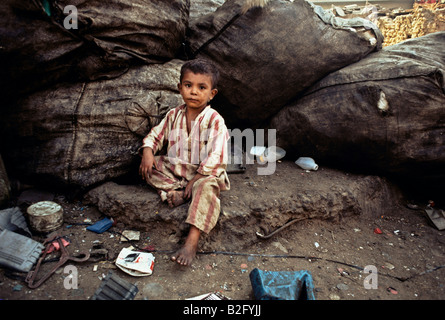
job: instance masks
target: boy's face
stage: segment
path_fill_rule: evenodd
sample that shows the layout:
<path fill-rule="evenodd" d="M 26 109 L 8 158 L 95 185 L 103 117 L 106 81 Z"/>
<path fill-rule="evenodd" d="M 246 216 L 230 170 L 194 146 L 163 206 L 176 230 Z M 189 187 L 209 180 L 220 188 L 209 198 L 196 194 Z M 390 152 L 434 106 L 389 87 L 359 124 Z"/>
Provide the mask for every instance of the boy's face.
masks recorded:
<path fill-rule="evenodd" d="M 201 110 L 205 108 L 209 102 L 217 93 L 217 89 L 212 89 L 212 79 L 210 75 L 202 74 L 196 74 L 190 71 L 186 71 L 183 76 L 182 82 L 178 84 L 179 91 L 187 107 L 191 109 Z"/>

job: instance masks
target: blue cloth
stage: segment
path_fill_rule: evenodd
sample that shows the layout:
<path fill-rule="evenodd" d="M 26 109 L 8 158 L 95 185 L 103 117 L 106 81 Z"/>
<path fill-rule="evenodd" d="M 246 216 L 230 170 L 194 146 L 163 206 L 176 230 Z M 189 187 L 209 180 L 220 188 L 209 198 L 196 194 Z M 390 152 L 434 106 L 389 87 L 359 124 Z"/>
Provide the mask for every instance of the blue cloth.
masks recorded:
<path fill-rule="evenodd" d="M 313 280 L 310 272 L 306 270 L 296 271 L 264 271 L 257 268 L 254 268 L 249 275 L 256 300 L 315 300 Z"/>

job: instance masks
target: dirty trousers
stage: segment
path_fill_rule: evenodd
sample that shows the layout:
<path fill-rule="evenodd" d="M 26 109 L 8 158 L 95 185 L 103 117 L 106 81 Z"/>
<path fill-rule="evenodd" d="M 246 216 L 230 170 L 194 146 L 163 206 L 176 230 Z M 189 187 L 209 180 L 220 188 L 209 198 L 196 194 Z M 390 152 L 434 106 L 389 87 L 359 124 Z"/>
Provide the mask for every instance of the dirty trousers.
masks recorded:
<path fill-rule="evenodd" d="M 193 225 L 203 232 L 208 233 L 213 229 L 217 222 L 220 212 L 220 190 L 225 186 L 223 178 L 219 178 L 213 175 L 209 175 L 197 180 L 194 184 L 192 190 L 192 195 L 187 218 L 186 223 Z M 197 165 L 193 165 L 181 163 L 174 164 L 170 162 L 166 156 L 154 156 L 158 169 L 153 168 L 152 175 L 148 180 L 147 183 L 156 189 L 160 195 L 162 200 L 165 201 L 167 192 L 171 190 L 183 189 L 196 173 Z"/>

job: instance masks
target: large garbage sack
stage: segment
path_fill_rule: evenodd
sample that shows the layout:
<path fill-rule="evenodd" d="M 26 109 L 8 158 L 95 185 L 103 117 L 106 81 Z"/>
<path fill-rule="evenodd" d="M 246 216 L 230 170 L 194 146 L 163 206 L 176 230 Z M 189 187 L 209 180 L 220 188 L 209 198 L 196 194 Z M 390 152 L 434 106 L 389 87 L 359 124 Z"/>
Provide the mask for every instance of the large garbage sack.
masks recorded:
<path fill-rule="evenodd" d="M 311 87 L 304 96 L 282 109 L 270 122 L 270 127 L 277 130 L 277 144 L 296 158 L 300 156 L 311 156 L 324 165 L 334 165 L 354 170 L 373 171 L 408 180 L 414 183 L 427 182 L 432 187 L 439 183 L 444 187 L 445 169 L 445 32 L 440 32 L 407 41 L 388 47 L 357 62 L 329 75 Z"/>
<path fill-rule="evenodd" d="M 167 61 L 175 57 L 183 42 L 188 21 L 189 7 L 189 0 L 170 0 L 162 1 L 140 0 L 112 0 L 108 1 L 90 0 L 2 0 L 0 4 L 2 15 L 0 26 L 1 49 L 0 54 L 0 65 L 1 73 L 0 84 L 2 95 L 8 96 L 26 93 L 62 81 L 82 81 L 116 77 L 124 73 L 133 63 L 157 63 Z M 74 7 L 77 11 L 76 27 L 68 16 L 72 17 L 74 11 L 64 10 Z"/>
<path fill-rule="evenodd" d="M 254 7 L 241 15 L 245 0 L 228 0 L 214 12 L 191 22 L 186 38 L 190 55 L 211 59 L 221 71 L 220 91 L 213 101 L 214 107 L 218 109 L 226 119 L 229 126 L 249 126 L 254 125 L 274 114 L 300 92 L 329 73 L 361 59 L 371 52 L 380 48 L 383 39 L 377 27 L 369 21 L 361 18 L 347 20 L 335 17 L 332 13 L 303 0 L 288 1 L 272 0 L 263 8 Z"/>
<path fill-rule="evenodd" d="M 158 123 L 168 110 L 183 103 L 177 88 L 182 60 L 173 60 L 164 64 L 155 64 L 133 67 L 126 73 L 118 78 L 114 79 L 74 84 L 60 84 L 49 89 L 35 93 L 9 106 L 0 120 L 2 154 L 9 174 L 19 178 L 33 179 L 41 185 L 49 183 L 68 186 L 87 187 L 114 178 L 125 176 L 132 172 L 137 173 L 137 168 L 132 168 L 138 160 L 137 151 L 144 136 L 149 132 L 150 128 Z"/>

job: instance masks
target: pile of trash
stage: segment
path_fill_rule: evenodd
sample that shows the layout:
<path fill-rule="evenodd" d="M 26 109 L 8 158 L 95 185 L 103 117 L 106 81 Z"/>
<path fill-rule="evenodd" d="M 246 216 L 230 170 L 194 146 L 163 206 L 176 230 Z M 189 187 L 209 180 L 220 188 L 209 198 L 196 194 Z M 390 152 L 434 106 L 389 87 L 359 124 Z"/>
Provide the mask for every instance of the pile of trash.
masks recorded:
<path fill-rule="evenodd" d="M 224 117 L 229 128 L 260 128 L 269 125 L 288 140 L 278 146 L 303 154 L 327 161 L 325 145 L 319 126 L 342 134 L 327 134 L 332 138 L 328 145 L 333 153 L 339 144 L 360 171 L 373 165 L 373 158 L 360 162 L 362 150 L 374 150 L 381 162 L 387 161 L 386 154 L 398 149 L 394 163 L 402 168 L 399 173 L 406 175 L 405 165 L 420 176 L 430 163 L 437 181 L 442 179 L 444 159 L 443 144 L 443 82 L 443 32 L 434 32 L 435 40 L 419 38 L 421 43 L 404 42 L 392 50 L 396 57 L 401 52 L 407 62 L 391 73 L 375 72 L 376 67 L 368 63 L 388 54 L 382 49 L 383 37 L 375 18 L 381 14 L 368 5 L 358 17 L 353 10 L 326 10 L 308 1 L 301 0 L 289 1 L 283 0 L 263 1 L 260 8 L 256 1 L 246 0 L 210 1 L 203 14 L 190 13 L 190 2 L 184 0 L 168 1 L 161 6 L 156 2 L 115 0 L 105 5 L 97 2 L 47 0 L 26 5 L 24 0 L 7 0 L 0 5 L 8 18 L 0 25 L 0 34 L 4 40 L 1 55 L 2 68 L 1 89 L 7 98 L 0 111 L 1 154 L 9 172 L 19 179 L 32 180 L 37 183 L 87 188 L 117 178 L 133 178 L 137 171 L 138 161 L 137 151 L 142 139 L 170 108 L 176 107 L 182 101 L 177 88 L 180 68 L 184 61 L 198 57 L 210 59 L 221 71 L 220 91 L 211 104 Z M 429 112 L 418 113 L 423 145 L 410 144 L 408 151 L 403 143 L 413 137 L 410 133 L 388 140 L 392 133 L 400 133 L 413 124 L 410 117 L 399 117 L 412 105 L 414 101 L 427 101 L 436 112 L 433 118 Z M 412 23 L 427 20 L 415 29 L 423 33 L 439 30 L 443 19 L 442 4 L 431 10 L 418 6 L 409 16 Z M 275 125 L 277 119 L 292 105 L 301 110 L 310 102 L 318 107 L 332 103 L 333 107 L 319 114 L 317 124 L 302 114 L 291 123 L 287 120 Z M 352 126 L 361 115 L 371 110 L 378 120 L 357 142 L 344 144 L 344 138 L 360 137 L 358 133 L 343 128 Z M 426 68 L 436 85 L 426 85 L 428 90 L 414 90 L 401 80 L 424 75 Z M 354 101 L 333 87 L 356 83 L 355 90 L 363 93 L 359 101 Z M 377 84 L 376 80 L 398 86 L 391 97 L 380 84 L 367 91 L 358 81 L 367 81 Z M 399 111 L 394 107 L 406 91 L 412 95 Z M 407 74 L 405 66 L 412 63 L 416 66 L 415 74 Z M 423 56 L 412 50 L 415 46 L 425 47 Z M 366 70 L 353 68 L 359 63 L 368 65 Z M 416 31 L 397 39 L 421 35 Z M 323 98 L 315 99 L 325 85 Z M 305 133 L 303 140 L 296 137 L 303 129 Z M 434 22 L 427 17 L 427 11 L 434 15 Z M 362 77 L 372 72 L 378 78 Z M 413 60 L 418 60 L 427 67 L 418 66 Z"/>
<path fill-rule="evenodd" d="M 432 33 L 440 31 L 445 31 L 445 4 L 436 3 L 434 4 L 416 4 L 415 2 L 413 9 L 407 10 L 399 10 L 391 16 L 387 15 L 378 19 L 378 26 L 384 36 L 384 40 L 383 45 L 384 47 L 396 44 L 406 40 L 423 36 Z"/>
<path fill-rule="evenodd" d="M 186 39 L 190 55 L 208 59 L 215 63 L 221 74 L 219 86 L 220 91 L 211 104 L 218 108 L 231 126 L 248 127 L 258 126 L 313 83 L 334 71 L 360 60 L 369 54 L 381 48 L 383 37 L 375 24 L 364 18 L 343 19 L 309 1 L 269 1 L 264 8 L 253 8 L 241 15 L 245 0 L 228 1 L 211 15 L 206 15 L 189 26 Z"/>
<path fill-rule="evenodd" d="M 93 249 L 87 252 L 72 254 L 66 247 L 70 245 L 69 241 L 59 233 L 63 223 L 63 208 L 58 204 L 51 201 L 39 201 L 29 206 L 26 215 L 23 214 L 20 207 L 16 207 L 0 210 L 0 265 L 10 277 L 23 278 L 29 289 L 36 289 L 49 280 L 57 271 L 68 263 L 78 263 L 87 262 L 98 250 Z M 111 272 L 103 280 L 99 287 L 91 298 L 93 300 L 132 300 L 138 291 L 137 287 L 131 284 Z M 152 274 L 154 263 L 154 257 L 151 253 L 134 251 L 128 248 L 123 248 L 116 260 L 116 266 L 127 273 L 134 276 L 146 276 Z M 92 223 L 85 229 L 97 233 L 102 233 L 108 230 L 114 222 L 110 219 L 106 218 L 95 223 Z M 52 263 L 49 268 L 44 268 L 43 264 Z M 47 236 L 43 242 L 37 240 L 43 236 Z"/>
<path fill-rule="evenodd" d="M 21 21 L 25 25 L 16 32 L 27 41 L 14 42 L 11 38 L 13 23 L 4 23 L 0 33 L 8 36 L 2 54 L 6 75 L 1 79 L 5 93 L 18 95 L 17 99 L 10 99 L 1 110 L 1 153 L 8 169 L 21 179 L 32 179 L 42 183 L 88 188 L 103 182 L 137 172 L 138 158 L 136 152 L 143 138 L 168 110 L 179 105 L 182 101 L 177 88 L 180 68 L 184 61 L 197 57 L 210 59 L 221 71 L 220 91 L 211 105 L 222 114 L 230 128 L 244 128 L 262 123 L 312 84 L 329 73 L 359 60 L 375 50 L 379 50 L 383 39 L 376 25 L 364 18 L 342 19 L 305 0 L 291 1 L 275 0 L 262 7 L 254 6 L 243 13 L 247 0 L 228 0 L 212 13 L 188 19 L 190 12 L 189 1 L 171 1 L 159 7 L 158 2 L 144 1 L 138 3 L 114 0 L 107 11 L 102 3 L 92 1 L 90 11 L 83 2 L 70 2 L 78 11 L 78 29 L 64 28 L 63 1 L 47 1 L 50 11 L 40 3 L 25 7 L 22 0 L 9 0 L 1 4 L 10 15 L 8 19 Z M 123 8 L 129 12 L 115 21 L 111 18 L 119 15 Z"/>
<path fill-rule="evenodd" d="M 17 280 L 22 279 L 24 284 L 30 289 L 37 289 L 47 282 L 51 282 L 52 277 L 63 268 L 65 270 L 75 269 L 79 263 L 95 262 L 104 258 L 109 259 L 108 250 L 100 247 L 100 241 L 89 250 L 84 252 L 79 252 L 78 248 L 67 249 L 77 244 L 69 236 L 63 235 L 62 226 L 68 228 L 73 226 L 63 221 L 63 209 L 58 203 L 47 200 L 36 202 L 27 207 L 26 214 L 22 213 L 21 207 L 16 207 L 0 210 L 0 267 L 8 278 Z M 265 271 L 255 268 L 249 273 L 255 300 L 315 300 L 315 292 L 311 273 L 307 270 L 293 271 Z M 154 249 L 149 246 L 140 249 L 133 241 L 140 241 L 140 232 L 131 230 L 119 231 L 110 231 L 121 235 L 121 241 L 132 244 L 121 249 L 117 257 L 112 260 L 117 269 L 135 278 L 151 276 L 154 270 L 155 262 Z M 133 300 L 139 290 L 136 284 L 126 280 L 120 276 L 118 271 L 109 271 L 107 275 L 102 275 L 100 283 L 90 300 Z M 114 220 L 106 217 L 96 222 L 80 223 L 87 226 L 84 231 L 101 234 L 111 230 L 115 224 Z M 189 300 L 229 300 L 231 299 L 216 291 L 186 299 Z M 74 285 L 68 276 L 64 281 L 64 288 Z M 20 290 L 23 285 L 17 284 L 14 290 Z M 97 272 L 97 264 L 92 270 Z"/>
<path fill-rule="evenodd" d="M 2 74 L 0 80 L 5 99 L 0 110 L 1 155 L 9 175 L 35 184 L 78 188 L 84 190 L 118 178 L 135 183 L 139 164 L 137 152 L 143 138 L 168 110 L 179 105 L 182 100 L 177 88 L 180 68 L 184 61 L 199 57 L 211 60 L 221 71 L 220 91 L 211 104 L 224 116 L 229 129 L 265 128 L 276 130 L 279 146 L 286 150 L 286 156 L 304 155 L 316 159 L 322 165 L 346 162 L 362 172 L 377 167 L 382 174 L 395 173 L 409 178 L 413 175 L 443 182 L 445 162 L 443 123 L 445 102 L 443 78 L 445 66 L 443 32 L 438 32 L 382 49 L 383 36 L 374 19 L 374 12 L 364 10 L 371 17 L 348 16 L 348 12 L 325 10 L 311 2 L 302 0 L 264 0 L 261 7 L 253 0 L 202 1 L 202 5 L 190 6 L 190 1 L 177 0 L 165 2 L 114 0 L 109 2 L 44 0 L 40 1 L 8 0 L 0 4 L 5 17 L 0 25 Z M 383 57 L 392 68 L 380 68 Z M 203 14 L 189 11 L 202 8 Z"/>
<path fill-rule="evenodd" d="M 271 120 L 268 129 L 277 129 L 276 143 L 290 154 L 303 154 L 312 156 L 320 162 L 345 168 L 360 168 L 361 171 L 368 170 L 400 178 L 408 177 L 411 184 L 421 184 L 428 180 L 429 187 L 436 187 L 439 191 L 445 177 L 443 152 L 444 140 L 443 136 L 445 111 L 445 100 L 443 79 L 445 70 L 445 32 L 438 32 L 387 47 L 371 54 L 359 61 L 330 74 L 315 84 L 300 98 L 281 109 Z"/>

